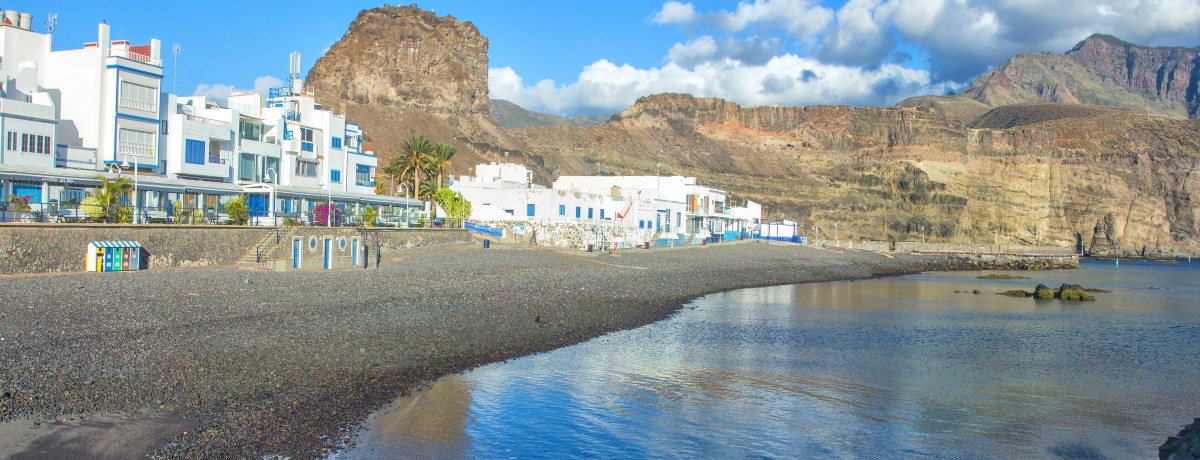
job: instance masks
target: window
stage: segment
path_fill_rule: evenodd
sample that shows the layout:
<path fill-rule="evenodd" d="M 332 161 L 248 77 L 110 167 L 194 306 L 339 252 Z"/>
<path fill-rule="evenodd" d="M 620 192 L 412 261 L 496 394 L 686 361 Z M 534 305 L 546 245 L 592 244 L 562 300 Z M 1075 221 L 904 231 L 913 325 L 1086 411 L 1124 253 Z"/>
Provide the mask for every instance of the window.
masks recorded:
<path fill-rule="evenodd" d="M 592 208 L 588 208 L 587 217 L 589 219 L 593 219 L 594 215 L 593 214 L 594 209 Z"/>
<path fill-rule="evenodd" d="M 185 163 L 203 165 L 205 162 L 205 147 L 204 142 L 199 140 L 187 139 L 185 142 Z"/>
<path fill-rule="evenodd" d="M 275 157 L 263 157 L 263 163 L 262 176 L 264 181 L 278 184 L 280 181 L 280 159 Z"/>
<path fill-rule="evenodd" d="M 161 120 L 160 123 L 160 134 L 163 135 L 168 135 L 169 133 L 169 125 L 168 120 Z"/>
<path fill-rule="evenodd" d="M 371 178 L 371 169 L 370 165 L 356 164 L 356 185 L 361 186 L 375 186 Z"/>
<path fill-rule="evenodd" d="M 317 177 L 317 170 L 318 162 L 299 158 L 296 160 L 295 175 L 307 177 Z"/>
<path fill-rule="evenodd" d="M 47 154 L 52 153 L 53 145 L 49 136 L 44 136 L 25 133 L 19 133 L 8 131 L 6 137 L 6 149 L 13 151 L 18 151 L 26 153 L 36 153 Z"/>
<path fill-rule="evenodd" d="M 576 207 L 575 210 L 575 217 L 577 218 L 581 218 L 581 207 Z"/>
<path fill-rule="evenodd" d="M 341 171 L 337 169 L 330 169 L 330 179 L 331 183 L 341 183 Z"/>
<path fill-rule="evenodd" d="M 129 129 L 120 128 L 118 135 L 118 154 L 130 154 L 142 156 L 152 156 L 156 134 L 153 132 L 147 132 Z"/>
<path fill-rule="evenodd" d="M 238 169 L 238 179 L 246 181 L 257 181 L 255 167 L 257 163 L 257 159 L 255 155 L 247 153 L 241 153 L 239 158 Z"/>
<path fill-rule="evenodd" d="M 559 205 L 558 210 L 559 210 L 558 213 L 560 216 L 565 216 L 566 214 L 566 206 L 564 205 Z"/>
<path fill-rule="evenodd" d="M 599 211 L 599 215 L 600 219 L 604 219 L 605 217 L 605 211 L 604 209 L 600 209 Z"/>
<path fill-rule="evenodd" d="M 243 120 L 239 122 L 239 134 L 242 140 L 246 140 L 261 141 L 262 139 L 263 125 Z"/>
<path fill-rule="evenodd" d="M 29 151 L 28 146 L 28 139 L 29 135 L 22 132 L 21 137 L 21 149 L 19 149 L 23 152 L 27 152 Z"/>
<path fill-rule="evenodd" d="M 7 136 L 6 149 L 14 151 L 17 150 L 17 143 L 18 133 L 12 131 L 8 131 Z"/>
<path fill-rule="evenodd" d="M 305 152 L 313 152 L 315 149 L 314 140 L 314 130 L 306 128 L 301 128 L 301 150 Z"/>
<path fill-rule="evenodd" d="M 340 137 L 331 137 L 331 145 L 332 149 L 341 149 L 342 143 L 342 138 Z"/>
<path fill-rule="evenodd" d="M 527 217 L 534 217 L 535 215 L 535 204 L 531 203 L 527 204 Z"/>
<path fill-rule="evenodd" d="M 119 103 L 120 107 L 130 108 L 150 112 L 157 112 L 157 105 L 158 93 L 157 89 L 152 87 L 138 84 L 127 81 L 122 81 L 120 86 Z"/>

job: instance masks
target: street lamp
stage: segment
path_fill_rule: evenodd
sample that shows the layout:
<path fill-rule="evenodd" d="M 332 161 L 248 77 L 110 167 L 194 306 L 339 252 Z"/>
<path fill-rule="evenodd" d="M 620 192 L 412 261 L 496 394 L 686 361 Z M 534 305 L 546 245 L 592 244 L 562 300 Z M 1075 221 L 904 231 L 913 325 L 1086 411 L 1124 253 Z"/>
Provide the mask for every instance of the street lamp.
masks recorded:
<path fill-rule="evenodd" d="M 141 222 L 138 213 L 139 204 L 138 195 L 138 177 L 136 157 L 131 165 L 130 160 L 131 153 L 126 150 L 123 165 L 125 167 L 131 167 L 134 175 L 134 187 L 132 204 L 133 206 L 133 210 L 131 219 L 131 223 L 137 224 Z"/>
<path fill-rule="evenodd" d="M 400 185 L 404 191 L 405 203 L 404 215 L 405 221 L 405 228 L 409 227 L 409 223 L 410 219 L 408 196 L 409 190 L 406 183 L 400 183 Z"/>
<path fill-rule="evenodd" d="M 834 224 L 835 234 L 835 244 L 837 244 L 839 240 L 838 235 L 838 223 L 835 222 Z"/>
<path fill-rule="evenodd" d="M 271 173 L 276 173 L 274 179 L 278 182 L 278 174 L 272 167 L 267 167 L 263 177 L 263 183 L 269 187 L 269 195 L 268 212 L 272 222 L 272 226 L 277 224 L 275 208 L 276 196 L 276 186 L 277 182 L 272 182 L 272 177 Z"/>
<path fill-rule="evenodd" d="M 920 226 L 920 231 L 922 238 L 922 244 L 925 244 L 925 228 L 922 224 L 922 226 Z"/>
<path fill-rule="evenodd" d="M 331 195 L 332 193 L 332 184 L 331 182 L 327 184 L 323 184 L 327 189 L 327 207 L 326 211 L 327 227 L 330 228 L 332 227 L 333 216 L 332 201 Z"/>

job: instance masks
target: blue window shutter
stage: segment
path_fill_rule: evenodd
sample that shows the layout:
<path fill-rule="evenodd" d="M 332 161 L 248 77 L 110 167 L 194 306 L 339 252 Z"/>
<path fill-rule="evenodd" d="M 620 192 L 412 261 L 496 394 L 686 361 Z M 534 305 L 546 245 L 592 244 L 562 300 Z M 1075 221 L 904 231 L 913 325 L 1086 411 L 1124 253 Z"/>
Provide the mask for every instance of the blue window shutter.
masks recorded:
<path fill-rule="evenodd" d="M 566 214 L 566 206 L 564 205 L 559 205 L 559 215 L 561 216 L 565 216 Z"/>
<path fill-rule="evenodd" d="M 185 143 L 185 162 L 191 164 L 205 164 L 204 142 L 199 140 L 187 139 Z"/>
<path fill-rule="evenodd" d="M 588 212 L 587 215 L 588 219 L 592 219 L 594 216 L 594 208 L 588 208 Z"/>
<path fill-rule="evenodd" d="M 530 203 L 528 204 L 527 205 L 527 216 L 530 217 L 534 217 L 535 215 L 535 204 Z"/>
<path fill-rule="evenodd" d="M 575 212 L 575 217 L 577 218 L 581 218 L 581 207 L 576 207 Z"/>

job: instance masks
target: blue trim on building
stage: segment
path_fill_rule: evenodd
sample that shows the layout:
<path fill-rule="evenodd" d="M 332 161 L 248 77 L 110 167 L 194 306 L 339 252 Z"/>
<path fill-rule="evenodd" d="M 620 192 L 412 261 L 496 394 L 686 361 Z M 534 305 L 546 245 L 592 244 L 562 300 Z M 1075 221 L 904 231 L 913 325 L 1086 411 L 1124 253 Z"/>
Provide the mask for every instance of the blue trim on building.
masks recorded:
<path fill-rule="evenodd" d="M 161 120 L 145 117 L 134 115 L 125 114 L 118 112 L 115 115 L 116 118 L 121 118 L 151 123 L 155 123 L 157 125 L 161 125 Z M 154 135 L 159 135 L 157 131 Z"/>
<path fill-rule="evenodd" d="M 109 64 L 105 68 L 123 70 L 142 75 L 152 77 L 156 77 L 160 79 L 164 76 L 162 73 L 157 74 L 129 67 L 116 64 Z M 141 62 L 139 61 L 132 61 L 135 62 Z M 146 65 L 154 66 L 150 64 Z"/>
<path fill-rule="evenodd" d="M 13 114 L 0 114 L 0 117 L 7 118 L 19 119 L 23 120 L 39 122 L 47 123 L 57 125 L 59 120 L 51 119 L 45 119 Z"/>

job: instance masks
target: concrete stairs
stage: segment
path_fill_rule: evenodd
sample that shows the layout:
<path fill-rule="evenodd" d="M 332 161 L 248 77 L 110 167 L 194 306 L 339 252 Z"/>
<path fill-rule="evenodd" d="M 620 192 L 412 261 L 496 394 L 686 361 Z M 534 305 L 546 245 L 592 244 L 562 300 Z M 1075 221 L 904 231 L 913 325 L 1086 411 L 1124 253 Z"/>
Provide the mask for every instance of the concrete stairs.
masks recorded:
<path fill-rule="evenodd" d="M 291 233 L 281 228 L 272 228 L 265 230 L 263 237 L 257 241 L 247 251 L 236 263 L 239 265 L 256 265 L 268 260 L 274 259 L 279 246 L 290 240 Z"/>

